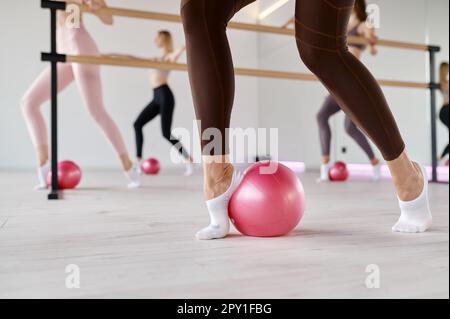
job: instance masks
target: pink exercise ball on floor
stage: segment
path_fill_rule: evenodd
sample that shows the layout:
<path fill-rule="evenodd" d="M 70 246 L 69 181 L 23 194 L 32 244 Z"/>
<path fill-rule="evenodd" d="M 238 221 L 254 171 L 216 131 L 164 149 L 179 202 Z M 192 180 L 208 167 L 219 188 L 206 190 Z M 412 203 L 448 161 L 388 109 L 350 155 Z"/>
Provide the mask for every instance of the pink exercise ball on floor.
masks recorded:
<path fill-rule="evenodd" d="M 329 173 L 329 179 L 332 181 L 342 182 L 347 180 L 349 177 L 349 172 L 347 166 L 344 162 L 340 161 L 338 161 L 330 168 Z"/>
<path fill-rule="evenodd" d="M 63 161 L 58 164 L 58 189 L 72 189 L 76 188 L 79 184 L 81 180 L 82 174 L 80 167 L 72 161 Z M 50 186 L 52 183 L 52 172 L 50 171 L 47 177 L 47 182 Z"/>
<path fill-rule="evenodd" d="M 259 170 L 261 168 L 268 167 L 269 162 L 261 162 L 251 166 L 244 174 L 243 180 L 230 200 L 229 207 L 229 215 L 231 220 L 238 231 L 247 236 L 260 237 L 276 237 L 286 235 L 298 225 L 304 213 L 305 205 L 305 197 L 304 188 L 294 172 L 282 164 L 270 162 L 272 165 L 277 164 L 277 170 L 272 174 L 265 174 Z"/>
<path fill-rule="evenodd" d="M 141 163 L 141 170 L 147 175 L 155 175 L 159 173 L 161 166 L 160 168 L 160 164 L 158 160 L 154 158 L 150 158 Z"/>

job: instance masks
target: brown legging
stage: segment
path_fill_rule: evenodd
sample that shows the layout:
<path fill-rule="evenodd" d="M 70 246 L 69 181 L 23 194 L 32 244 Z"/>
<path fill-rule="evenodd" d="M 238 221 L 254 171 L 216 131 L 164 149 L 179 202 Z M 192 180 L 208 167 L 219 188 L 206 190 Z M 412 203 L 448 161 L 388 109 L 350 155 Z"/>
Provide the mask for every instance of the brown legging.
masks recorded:
<path fill-rule="evenodd" d="M 387 161 L 396 159 L 403 151 L 405 146 L 395 121 L 384 96 L 377 82 L 368 70 L 347 49 L 347 27 L 355 0 L 296 0 L 296 37 L 301 58 L 307 66 L 321 81 L 331 93 L 347 115 L 370 137 L 380 150 Z M 227 25 L 236 12 L 256 0 L 181 0 L 181 10 L 187 43 L 189 74 L 197 117 L 201 122 L 203 155 L 228 155 L 228 138 L 226 129 L 229 128 L 234 96 L 234 76 L 233 63 L 226 33 Z M 221 133 L 221 149 L 212 149 L 213 133 L 217 131 Z"/>

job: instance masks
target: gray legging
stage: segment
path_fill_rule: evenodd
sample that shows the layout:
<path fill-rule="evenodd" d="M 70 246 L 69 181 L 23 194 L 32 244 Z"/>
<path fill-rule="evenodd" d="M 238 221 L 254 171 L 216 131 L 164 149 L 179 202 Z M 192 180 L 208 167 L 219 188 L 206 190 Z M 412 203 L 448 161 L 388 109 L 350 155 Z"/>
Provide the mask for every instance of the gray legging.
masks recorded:
<path fill-rule="evenodd" d="M 340 106 L 337 103 L 332 96 L 328 96 L 323 105 L 317 116 L 317 120 L 319 125 L 319 130 L 321 143 L 322 153 L 323 156 L 330 156 L 331 140 L 331 130 L 329 124 L 329 118 L 341 110 Z M 345 121 L 345 129 L 346 131 L 364 151 L 370 159 L 373 159 L 375 156 L 373 151 L 366 137 L 354 123 L 352 122 L 348 116 L 346 116 Z"/>

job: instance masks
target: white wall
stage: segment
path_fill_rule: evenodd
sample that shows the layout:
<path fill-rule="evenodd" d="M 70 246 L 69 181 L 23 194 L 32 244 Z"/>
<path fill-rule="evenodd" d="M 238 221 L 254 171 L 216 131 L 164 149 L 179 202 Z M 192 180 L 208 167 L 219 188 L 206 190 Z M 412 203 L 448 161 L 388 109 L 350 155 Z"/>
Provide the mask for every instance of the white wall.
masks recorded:
<path fill-rule="evenodd" d="M 40 62 L 40 52 L 49 50 L 49 13 L 39 7 L 40 1 L 36 0 L 0 1 L 1 28 L 0 38 L 1 44 L 0 86 L 2 113 L 0 119 L 0 168 L 27 168 L 35 165 L 35 155 L 19 107 L 21 97 L 28 87 L 47 64 Z M 118 167 L 118 161 L 112 149 L 88 115 L 82 104 L 74 84 L 59 96 L 60 124 L 60 159 L 73 159 L 84 167 Z M 125 138 L 130 153 L 134 155 L 134 135 L 132 124 L 135 118 L 152 97 L 152 92 L 148 84 L 148 70 L 111 67 L 102 67 L 104 97 L 107 108 L 119 126 Z M 173 32 L 176 44 L 180 45 L 184 42 L 182 28 L 180 24 L 122 18 L 117 18 L 113 27 L 104 26 L 93 16 L 85 16 L 86 25 L 102 52 L 108 53 L 113 52 L 127 53 L 143 56 L 155 56 L 157 52 L 153 46 L 153 39 L 157 30 L 165 28 Z M 236 106 L 232 125 L 239 126 L 257 126 L 258 103 L 257 80 L 253 78 L 237 78 Z M 177 100 L 177 104 L 174 119 L 174 127 L 184 127 L 192 131 L 193 127 L 194 114 L 187 73 L 183 72 L 172 73 L 171 84 Z M 236 64 L 257 67 L 257 35 L 253 33 L 229 32 Z M 145 154 L 155 156 L 167 165 L 171 165 L 170 158 L 170 145 L 161 137 L 159 120 L 146 127 L 145 132 L 146 139 Z M 107 2 L 112 6 L 171 13 L 179 13 L 180 0 L 111 0 Z M 253 22 L 257 11 L 253 5 L 235 18 L 241 21 Z M 50 110 L 48 102 L 41 108 L 46 116 Z M 180 62 L 186 62 L 184 57 Z"/>
<path fill-rule="evenodd" d="M 315 117 L 327 93 L 319 83 L 294 82 L 262 79 L 260 83 L 260 126 L 280 127 L 280 158 L 305 161 L 310 167 L 318 166 L 320 151 L 317 127 Z M 378 32 L 381 38 L 412 42 L 437 44 L 443 46 L 443 52 L 439 56 L 440 60 L 448 60 L 448 26 L 449 22 L 448 11 L 449 2 L 445 0 L 375 0 L 370 2 L 380 5 L 381 11 L 381 28 Z M 430 162 L 430 134 L 428 94 L 425 90 L 390 88 L 385 87 L 384 91 L 395 115 L 410 152 L 415 159 L 424 162 Z M 377 57 L 365 56 L 364 62 L 377 78 L 427 82 L 426 54 L 413 51 L 381 48 Z M 300 72 L 308 72 L 298 57 L 295 41 L 287 37 L 268 35 L 262 35 L 260 41 L 260 67 L 272 69 L 293 70 Z M 343 126 L 344 116 L 340 114 L 331 120 L 334 135 L 333 156 L 352 162 L 367 162 L 366 157 L 349 137 L 345 133 Z M 265 23 L 282 25 L 295 9 L 293 1 L 267 20 Z M 439 124 L 439 143 L 442 147 L 448 140 L 448 132 Z M 347 146 L 347 154 L 341 154 L 340 149 Z"/>
<path fill-rule="evenodd" d="M 22 94 L 46 65 L 38 60 L 40 52 L 49 50 L 48 12 L 39 8 L 39 0 L 0 1 L 0 39 L 2 46 L 0 53 L 0 100 L 2 111 L 0 119 L 0 168 L 29 168 L 35 164 L 35 155 L 21 115 L 19 105 Z M 290 160 L 302 160 L 312 167 L 316 167 L 320 153 L 315 116 L 327 92 L 320 84 L 294 81 L 259 79 L 238 77 L 236 84 L 236 102 L 232 126 L 245 127 L 278 127 L 280 131 L 280 158 Z M 438 60 L 448 60 L 448 0 L 372 0 L 382 8 L 380 37 L 414 42 L 439 44 L 444 48 Z M 74 85 L 60 95 L 60 157 L 73 159 L 85 167 L 118 167 L 118 162 L 112 150 L 85 111 Z M 102 67 L 105 104 L 122 131 L 131 154 L 134 154 L 134 136 L 132 124 L 136 116 L 151 98 L 152 93 L 148 86 L 148 70 L 111 67 Z M 299 59 L 294 39 L 287 37 L 229 30 L 229 34 L 236 66 L 255 67 L 303 72 L 307 71 Z M 157 30 L 167 28 L 173 32 L 177 44 L 182 44 L 183 36 L 181 26 L 177 24 L 122 18 L 117 18 L 114 27 L 104 26 L 93 17 L 87 16 L 85 23 L 103 52 L 120 52 L 148 56 L 156 54 L 151 42 Z M 413 157 L 423 161 L 429 161 L 429 117 L 427 93 L 422 90 L 385 88 L 385 92 L 395 114 Z M 364 61 L 378 78 L 427 81 L 425 54 L 419 52 L 381 48 L 377 58 L 365 56 Z M 185 127 L 191 130 L 194 115 L 187 74 L 175 72 L 170 82 L 178 100 L 173 127 Z M 347 146 L 348 153 L 339 157 L 349 161 L 365 162 L 365 156 L 343 132 L 343 115 L 333 118 L 335 157 L 342 146 Z M 109 0 L 109 5 L 173 13 L 179 12 L 179 0 Z M 146 155 L 153 155 L 169 165 L 169 145 L 160 137 L 160 125 L 157 120 L 146 128 Z M 260 4 L 263 8 L 273 0 L 261 0 L 237 16 L 236 20 L 253 22 Z M 280 25 L 293 13 L 294 0 L 264 23 Z M 448 132 L 439 123 L 439 142 L 441 148 L 448 141 Z M 50 108 L 47 103 L 42 108 L 46 116 Z"/>

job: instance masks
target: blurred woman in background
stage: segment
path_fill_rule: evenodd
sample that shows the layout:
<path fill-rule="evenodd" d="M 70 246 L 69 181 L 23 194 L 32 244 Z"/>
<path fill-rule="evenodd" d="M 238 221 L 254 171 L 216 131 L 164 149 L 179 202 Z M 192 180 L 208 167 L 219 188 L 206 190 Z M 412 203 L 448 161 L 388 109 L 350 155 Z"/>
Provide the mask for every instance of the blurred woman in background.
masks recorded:
<path fill-rule="evenodd" d="M 128 187 L 135 188 L 140 187 L 138 168 L 134 165 L 129 156 L 122 136 L 116 124 L 105 109 L 102 93 L 102 86 L 99 66 L 84 64 L 58 63 L 58 92 L 61 92 L 73 82 L 75 82 L 82 99 L 91 117 L 103 132 L 113 147 L 122 164 L 123 170 L 129 181 Z M 48 164 L 49 152 L 47 128 L 40 109 L 42 104 L 50 100 L 51 71 L 49 66 L 35 81 L 22 98 L 22 110 L 31 138 L 36 150 L 38 159 L 38 182 L 37 189 L 47 189 L 47 175 L 50 169 Z M 68 23 L 71 17 L 69 12 L 58 11 L 57 21 L 58 53 L 66 54 L 100 56 L 99 51 L 95 42 L 86 29 L 80 16 L 80 24 L 76 26 Z M 109 15 L 97 14 L 97 10 L 106 7 L 106 3 L 102 0 L 78 0 L 69 2 L 88 6 L 90 12 L 97 16 L 105 25 L 113 25 L 113 17 Z"/>
<path fill-rule="evenodd" d="M 151 72 L 150 79 L 150 84 L 154 93 L 153 99 L 143 110 L 139 115 L 134 124 L 136 144 L 136 154 L 138 163 L 141 163 L 143 158 L 143 151 L 144 139 L 143 128 L 160 114 L 161 118 L 161 124 L 162 134 L 165 139 L 175 147 L 183 158 L 186 164 L 185 176 L 189 176 L 193 174 L 193 161 L 187 150 L 183 146 L 180 141 L 171 134 L 173 118 L 175 106 L 175 99 L 172 91 L 168 84 L 170 72 L 170 70 L 164 70 L 156 69 Z M 173 39 L 171 33 L 165 30 L 160 30 L 155 39 L 155 44 L 160 51 L 160 55 L 152 60 L 160 62 L 176 63 L 185 50 L 185 45 L 174 51 Z"/>
<path fill-rule="evenodd" d="M 440 111 L 439 117 L 443 124 L 449 129 L 449 65 L 446 61 L 440 65 L 440 89 L 443 97 L 444 103 Z M 449 154 L 449 143 L 447 145 L 441 154 L 440 159 L 441 161 L 445 159 Z M 448 167 L 448 158 L 446 164 Z"/>

